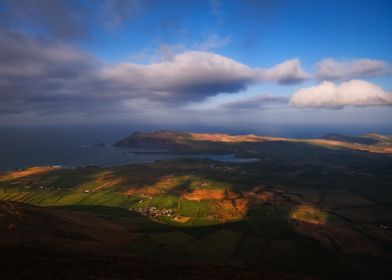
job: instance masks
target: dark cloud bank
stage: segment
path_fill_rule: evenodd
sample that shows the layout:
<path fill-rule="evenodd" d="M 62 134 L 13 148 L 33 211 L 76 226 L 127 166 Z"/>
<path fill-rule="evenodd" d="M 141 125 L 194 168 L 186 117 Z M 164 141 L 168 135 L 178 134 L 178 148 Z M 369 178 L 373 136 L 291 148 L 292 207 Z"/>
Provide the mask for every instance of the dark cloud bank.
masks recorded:
<path fill-rule="evenodd" d="M 0 36 L 0 114 L 31 112 L 39 114 L 67 113 L 72 112 L 87 114 L 96 113 L 103 114 L 113 112 L 132 112 L 132 110 L 141 110 L 140 106 L 145 105 L 157 108 L 171 106 L 178 106 L 191 102 L 200 101 L 208 97 L 223 93 L 236 93 L 246 89 L 250 85 L 263 82 L 284 83 L 302 82 L 308 76 L 301 68 L 298 60 L 287 61 L 269 69 L 251 68 L 232 59 L 208 52 L 192 51 L 184 52 L 160 62 L 146 65 L 125 62 L 108 65 L 104 64 L 96 57 L 60 41 L 41 39 L 14 33 L 1 31 Z"/>
<path fill-rule="evenodd" d="M 349 82 L 353 78 L 391 75 L 391 65 L 383 61 L 367 59 L 361 59 L 349 61 L 337 61 L 333 59 L 325 59 L 316 64 L 316 74 L 311 74 L 303 70 L 298 59 L 287 60 L 270 68 L 253 68 L 232 59 L 206 51 L 183 51 L 151 64 L 139 64 L 124 62 L 105 64 L 99 58 L 75 46 L 75 42 L 89 37 L 91 23 L 108 30 L 122 29 L 123 24 L 142 14 L 147 9 L 157 5 L 158 1 L 135 1 L 109 0 L 97 2 L 96 12 L 92 13 L 83 1 L 21 0 L 16 1 L 6 0 L 7 10 L 0 11 L 0 118 L 6 116 L 17 116 L 23 114 L 46 116 L 69 114 L 92 116 L 102 116 L 121 113 L 130 115 L 153 111 L 167 111 L 184 110 L 186 104 L 198 102 L 221 93 L 237 93 L 245 90 L 252 85 L 262 83 L 271 83 L 279 85 L 293 85 L 312 79 L 322 82 L 324 80 L 345 81 L 341 86 L 329 83 L 321 83 L 317 86 L 297 91 L 290 101 L 288 97 L 264 96 L 244 99 L 225 103 L 219 108 L 226 110 L 257 110 L 266 105 L 284 105 L 289 103 L 296 107 L 309 107 L 340 108 L 345 106 L 392 105 L 391 94 L 371 84 L 359 81 Z M 40 37 L 17 29 L 19 25 L 27 26 L 29 30 L 39 30 Z"/>

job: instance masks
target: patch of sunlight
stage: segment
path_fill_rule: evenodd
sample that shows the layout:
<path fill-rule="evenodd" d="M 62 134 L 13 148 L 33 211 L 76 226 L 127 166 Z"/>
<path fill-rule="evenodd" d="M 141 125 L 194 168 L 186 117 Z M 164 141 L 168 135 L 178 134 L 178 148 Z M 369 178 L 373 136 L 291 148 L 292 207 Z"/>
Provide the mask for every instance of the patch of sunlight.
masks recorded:
<path fill-rule="evenodd" d="M 51 171 L 58 169 L 62 168 L 61 167 L 53 166 L 42 166 L 38 167 L 32 167 L 25 169 L 12 172 L 8 174 L 7 179 L 11 180 L 20 178 L 30 176 L 41 174 L 49 173 Z"/>
<path fill-rule="evenodd" d="M 322 211 L 316 207 L 309 204 L 303 204 L 295 206 L 290 214 L 290 216 L 292 219 L 312 224 L 316 224 L 321 225 L 326 223 L 328 218 L 328 214 L 326 212 Z"/>

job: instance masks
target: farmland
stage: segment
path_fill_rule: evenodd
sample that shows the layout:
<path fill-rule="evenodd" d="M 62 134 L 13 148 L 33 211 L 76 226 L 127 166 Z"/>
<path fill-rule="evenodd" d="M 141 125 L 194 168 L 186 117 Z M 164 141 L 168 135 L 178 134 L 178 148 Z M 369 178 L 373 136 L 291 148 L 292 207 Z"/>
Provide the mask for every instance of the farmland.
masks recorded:
<path fill-rule="evenodd" d="M 0 199 L 17 205 L 23 209 L 24 205 L 33 205 L 49 211 L 61 211 L 88 215 L 99 220 L 104 229 L 110 222 L 121 230 L 122 238 L 109 234 L 109 239 L 122 254 L 129 254 L 153 261 L 181 261 L 233 266 L 251 271 L 278 271 L 298 275 L 333 279 L 343 277 L 371 278 L 375 275 L 381 275 L 390 268 L 392 247 L 391 220 L 392 202 L 391 174 L 392 158 L 388 155 L 343 149 L 334 149 L 305 143 L 267 142 L 257 146 L 251 155 L 259 160 L 242 164 L 198 159 L 163 161 L 152 163 L 113 167 L 86 167 L 72 168 L 50 167 L 34 167 L 0 174 Z M 8 222 L 7 227 L 17 231 L 22 217 L 14 222 Z M 79 235 L 88 234 L 83 230 Z"/>

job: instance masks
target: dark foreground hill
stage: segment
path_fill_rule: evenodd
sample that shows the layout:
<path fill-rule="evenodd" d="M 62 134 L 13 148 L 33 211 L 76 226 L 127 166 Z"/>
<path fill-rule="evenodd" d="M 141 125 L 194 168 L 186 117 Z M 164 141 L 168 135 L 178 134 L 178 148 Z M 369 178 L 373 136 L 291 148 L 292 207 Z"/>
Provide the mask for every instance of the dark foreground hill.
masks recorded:
<path fill-rule="evenodd" d="M 105 219 L 81 212 L 61 209 L 44 208 L 12 202 L 0 201 L 0 247 L 1 279 L 128 279 L 280 279 L 315 279 L 315 278 L 290 274 L 254 271 L 244 270 L 236 267 L 201 263 L 176 261 L 156 261 L 149 259 L 142 259 L 131 255 L 122 248 L 126 243 L 135 238 L 135 234 L 124 226 Z"/>

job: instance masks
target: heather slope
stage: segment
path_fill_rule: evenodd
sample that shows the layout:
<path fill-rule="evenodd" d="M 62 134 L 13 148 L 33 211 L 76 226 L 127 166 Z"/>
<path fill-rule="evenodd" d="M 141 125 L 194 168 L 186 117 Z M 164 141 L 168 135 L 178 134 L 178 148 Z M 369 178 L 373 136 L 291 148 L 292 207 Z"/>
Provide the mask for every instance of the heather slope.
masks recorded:
<path fill-rule="evenodd" d="M 170 131 L 155 131 L 157 132 L 135 133 L 116 142 L 114 146 L 131 147 L 158 148 L 165 149 L 169 152 L 174 153 L 234 153 L 239 154 L 240 152 L 264 145 L 268 142 L 280 142 L 303 143 L 311 145 L 321 145 L 330 148 L 343 148 L 355 150 L 359 150 L 376 153 L 383 153 L 388 154 L 392 153 L 392 144 L 390 137 L 377 134 L 371 134 L 367 136 L 349 136 L 333 133 L 324 136 L 318 139 L 300 139 L 265 136 L 260 136 L 252 134 L 244 135 L 232 135 L 220 133 L 181 133 Z"/>

